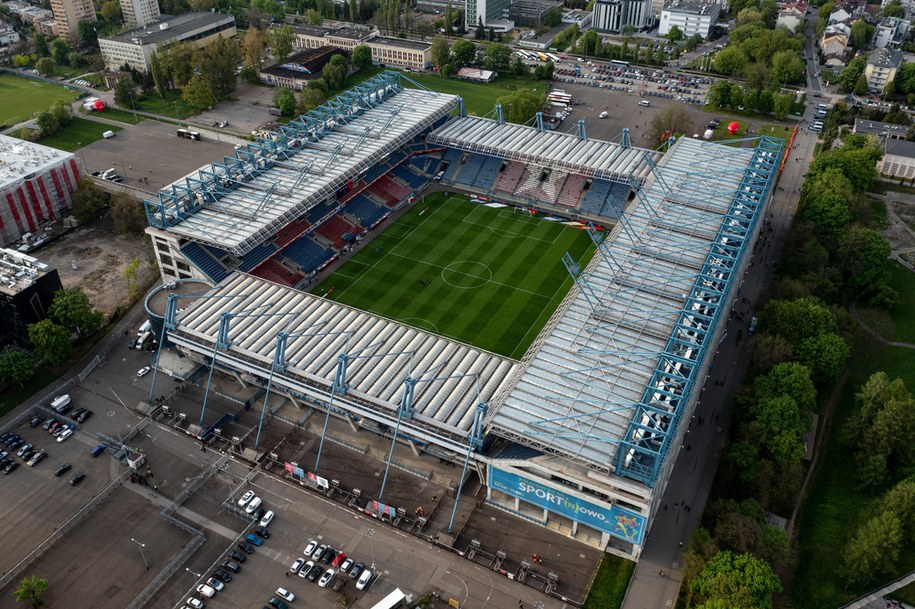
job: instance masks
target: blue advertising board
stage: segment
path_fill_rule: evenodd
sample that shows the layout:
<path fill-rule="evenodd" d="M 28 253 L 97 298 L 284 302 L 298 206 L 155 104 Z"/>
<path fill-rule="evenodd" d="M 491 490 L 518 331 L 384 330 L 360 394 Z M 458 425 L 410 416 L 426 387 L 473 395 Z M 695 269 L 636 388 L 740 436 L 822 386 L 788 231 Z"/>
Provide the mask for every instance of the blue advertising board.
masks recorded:
<path fill-rule="evenodd" d="M 646 517 L 615 506 L 608 507 L 589 502 L 557 489 L 515 474 L 489 466 L 489 487 L 568 518 L 636 545 L 642 545 L 645 533 Z"/>

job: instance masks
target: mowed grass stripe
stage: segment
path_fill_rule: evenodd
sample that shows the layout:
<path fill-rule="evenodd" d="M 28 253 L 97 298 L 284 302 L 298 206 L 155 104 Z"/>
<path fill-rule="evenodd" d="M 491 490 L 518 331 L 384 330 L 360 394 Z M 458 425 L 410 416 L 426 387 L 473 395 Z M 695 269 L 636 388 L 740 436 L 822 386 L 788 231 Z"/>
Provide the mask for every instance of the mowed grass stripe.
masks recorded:
<path fill-rule="evenodd" d="M 424 202 L 405 213 L 314 291 L 321 295 L 331 286 L 337 286 L 329 298 L 428 330 L 434 325 L 438 333 L 514 358 L 521 357 L 571 285 L 560 258 L 567 250 L 584 265 L 594 251 L 586 232 L 499 209 L 487 208 L 456 197 L 449 198 L 439 193 L 426 196 Z"/>

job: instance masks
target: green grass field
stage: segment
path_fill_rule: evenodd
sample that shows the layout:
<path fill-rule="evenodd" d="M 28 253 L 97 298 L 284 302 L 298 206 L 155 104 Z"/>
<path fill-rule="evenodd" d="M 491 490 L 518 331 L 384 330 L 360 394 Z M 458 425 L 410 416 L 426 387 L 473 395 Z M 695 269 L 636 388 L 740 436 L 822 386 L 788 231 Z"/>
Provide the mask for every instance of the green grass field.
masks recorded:
<path fill-rule="evenodd" d="M 130 112 L 111 107 L 106 107 L 100 115 L 104 118 L 128 124 L 136 124 L 143 120 L 149 120 L 144 117 L 140 117 Z"/>
<path fill-rule="evenodd" d="M 447 196 L 437 193 L 417 203 L 312 292 L 320 296 L 330 291 L 328 298 L 514 358 L 521 357 L 573 283 L 560 259 L 567 250 L 583 267 L 593 254 L 593 246 L 585 231 L 531 217 L 508 208 L 494 209 L 469 202 L 465 196 Z"/>
<path fill-rule="evenodd" d="M 492 111 L 498 98 L 507 95 L 520 88 L 532 89 L 541 94 L 546 94 L 547 81 L 539 81 L 525 80 L 509 77 L 501 77 L 492 83 L 484 84 L 442 77 L 436 74 L 411 73 L 405 73 L 405 76 L 433 91 L 458 95 L 463 98 L 467 112 L 473 115 L 482 116 Z M 411 83 L 405 81 L 405 86 L 412 87 Z"/>
<path fill-rule="evenodd" d="M 47 109 L 59 98 L 69 103 L 77 98 L 77 94 L 65 88 L 49 84 L 41 83 L 27 79 L 6 74 L 0 74 L 0 97 L 3 101 L 0 105 L 0 126 L 10 126 L 30 118 L 37 112 Z"/>
<path fill-rule="evenodd" d="M 71 122 L 55 134 L 41 139 L 39 143 L 55 148 L 71 152 L 98 140 L 102 139 L 102 134 L 106 131 L 110 130 L 118 132 L 121 128 L 80 118 L 73 118 Z"/>
<path fill-rule="evenodd" d="M 586 597 L 581 605 L 582 609 L 617 609 L 622 606 L 623 600 L 635 567 L 635 563 L 610 554 L 603 554 L 601 561 L 594 579 Z"/>

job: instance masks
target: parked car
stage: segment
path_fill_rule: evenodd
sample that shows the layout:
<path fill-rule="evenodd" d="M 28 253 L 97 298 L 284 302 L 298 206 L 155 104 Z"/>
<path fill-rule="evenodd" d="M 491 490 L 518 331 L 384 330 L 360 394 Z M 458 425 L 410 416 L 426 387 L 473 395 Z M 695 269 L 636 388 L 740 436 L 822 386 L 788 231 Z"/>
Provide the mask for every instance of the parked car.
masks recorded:
<path fill-rule="evenodd" d="M 366 588 L 370 583 L 372 579 L 373 575 L 371 569 L 366 568 L 362 572 L 357 581 L 356 586 L 357 590 L 362 590 Z"/>
<path fill-rule="evenodd" d="M 226 571 L 218 569 L 213 573 L 213 577 L 218 579 L 223 582 L 228 583 L 232 581 L 232 575 Z"/>
<path fill-rule="evenodd" d="M 339 570 L 344 573 L 346 573 L 350 570 L 354 563 L 353 558 L 346 558 L 339 567 Z"/>
<path fill-rule="evenodd" d="M 22 457 L 24 453 L 32 447 L 32 443 L 27 443 L 23 445 L 22 445 L 17 452 L 17 456 Z"/>
<path fill-rule="evenodd" d="M 299 577 L 303 578 L 307 578 L 314 569 L 315 565 L 313 561 L 308 561 L 301 567 L 298 573 Z"/>
<path fill-rule="evenodd" d="M 256 535 L 264 539 L 268 539 L 271 535 L 269 531 L 264 527 L 259 527 L 254 530 L 254 532 Z"/>
<path fill-rule="evenodd" d="M 290 568 L 289 572 L 293 574 L 298 574 L 300 570 L 305 563 L 305 561 L 303 558 L 299 558 L 294 561 Z"/>
<path fill-rule="evenodd" d="M 72 477 L 69 482 L 70 486 L 75 486 L 79 484 L 86 478 L 86 474 L 80 473 Z"/>
<path fill-rule="evenodd" d="M 274 517 L 275 513 L 271 510 L 266 512 L 260 520 L 259 523 L 261 527 L 265 527 L 269 525 L 272 521 Z"/>
<path fill-rule="evenodd" d="M 248 543 L 256 547 L 263 545 L 263 540 L 259 537 L 253 534 L 248 534 L 245 539 Z"/>
<path fill-rule="evenodd" d="M 255 496 L 255 497 L 251 499 L 247 506 L 245 508 L 246 513 L 250 515 L 254 513 L 261 505 L 263 501 L 259 497 Z"/>
<path fill-rule="evenodd" d="M 32 457 L 32 456 L 38 452 L 38 448 L 30 447 L 21 455 L 22 460 L 27 463 Z"/>
<path fill-rule="evenodd" d="M 57 443 L 61 443 L 68 439 L 73 433 L 73 429 L 68 428 L 61 432 L 61 433 L 57 438 Z"/>
<path fill-rule="evenodd" d="M 243 563 L 246 561 L 246 557 L 244 554 L 237 551 L 233 551 L 231 555 L 231 559 L 234 560 L 239 563 Z"/>
<path fill-rule="evenodd" d="M 352 568 L 349 574 L 351 579 L 357 580 L 360 575 L 365 568 L 365 564 L 361 562 L 357 562 Z"/>
<path fill-rule="evenodd" d="M 234 573 L 238 573 L 241 569 L 240 565 L 236 562 L 227 560 L 221 564 L 222 568 L 226 569 Z"/>
<path fill-rule="evenodd" d="M 62 465 L 55 471 L 55 476 L 59 477 L 61 476 L 72 469 L 72 468 L 71 464 L 67 463 L 66 463 Z"/>
<path fill-rule="evenodd" d="M 86 421 L 93 415 L 93 411 L 87 408 L 83 410 L 83 412 L 75 419 L 79 422 L 82 423 Z"/>
<path fill-rule="evenodd" d="M 43 450 L 38 450 L 29 460 L 27 463 L 28 466 L 33 467 L 39 463 L 47 457 L 47 452 Z"/>
<path fill-rule="evenodd" d="M 279 597 L 286 601 L 291 602 L 295 601 L 295 595 L 287 589 L 281 587 L 276 590 L 275 594 Z"/>
<path fill-rule="evenodd" d="M 205 605 L 204 605 L 203 601 L 194 597 L 190 597 L 187 601 L 189 607 L 196 609 L 203 609 Z"/>
<path fill-rule="evenodd" d="M 143 377 L 150 372 L 150 367 L 147 366 L 142 368 L 138 370 L 136 374 L 137 378 L 141 378 Z"/>
<path fill-rule="evenodd" d="M 242 541 L 237 544 L 238 548 L 245 552 L 247 554 L 252 554 L 254 551 L 254 547 L 250 544 L 244 541 Z"/>
<path fill-rule="evenodd" d="M 339 569 L 342 563 L 347 559 L 347 555 L 341 551 L 335 557 L 331 563 L 331 566 L 335 568 L 335 569 Z"/>
<path fill-rule="evenodd" d="M 311 582 L 315 582 L 322 576 L 324 572 L 324 568 L 316 564 L 311 570 L 306 578 Z"/>
<path fill-rule="evenodd" d="M 207 578 L 206 584 L 212 588 L 217 592 L 223 590 L 225 585 L 220 579 L 213 577 Z"/>
<path fill-rule="evenodd" d="M 55 421 L 56 420 L 52 418 L 48 418 L 50 419 L 46 420 L 42 427 L 43 430 L 47 431 Z"/>
<path fill-rule="evenodd" d="M 96 457 L 103 453 L 107 448 L 107 444 L 103 444 L 96 445 L 91 451 L 92 457 Z"/>
<path fill-rule="evenodd" d="M 245 492 L 241 498 L 237 502 L 237 506 L 244 508 L 255 496 L 255 492 L 250 490 Z"/>
<path fill-rule="evenodd" d="M 37 415 L 30 420 L 30 425 L 32 428 L 36 427 L 42 423 L 45 419 L 46 418 L 42 415 Z"/>
<path fill-rule="evenodd" d="M 283 601 L 275 597 L 271 597 L 267 604 L 276 609 L 288 609 L 288 605 Z"/>
<path fill-rule="evenodd" d="M 9 475 L 19 467 L 19 463 L 15 461 L 12 461 L 6 465 L 2 470 L 5 475 Z"/>
<path fill-rule="evenodd" d="M 311 557 L 314 553 L 318 546 L 318 542 L 315 540 L 311 540 L 307 545 L 303 551 L 303 554 L 307 557 Z"/>
<path fill-rule="evenodd" d="M 335 549 L 328 547 L 324 552 L 321 557 L 321 562 L 328 565 L 335 559 L 337 555 L 337 551 Z"/>
<path fill-rule="evenodd" d="M 333 569 L 328 569 L 321 577 L 318 583 L 319 587 L 327 587 L 334 578 L 337 572 Z"/>

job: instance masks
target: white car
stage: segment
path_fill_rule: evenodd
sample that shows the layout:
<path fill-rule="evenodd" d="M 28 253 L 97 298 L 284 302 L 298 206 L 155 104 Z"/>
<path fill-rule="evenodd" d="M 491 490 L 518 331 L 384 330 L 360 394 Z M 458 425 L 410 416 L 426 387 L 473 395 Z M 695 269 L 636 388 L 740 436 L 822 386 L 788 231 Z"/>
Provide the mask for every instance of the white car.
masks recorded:
<path fill-rule="evenodd" d="M 194 609 L 203 609 L 205 605 L 203 601 L 194 597 L 190 597 L 187 601 L 188 606 Z"/>
<path fill-rule="evenodd" d="M 73 430 L 68 428 L 67 427 L 57 438 L 57 442 L 59 443 L 63 442 L 67 439 L 73 434 Z"/>
<path fill-rule="evenodd" d="M 303 554 L 307 557 L 311 557 L 317 548 L 319 544 L 316 540 L 311 540 L 303 551 Z"/>
<path fill-rule="evenodd" d="M 212 598 L 215 594 L 216 590 L 210 586 L 205 584 L 201 584 L 196 589 L 198 593 L 203 596 L 208 598 Z"/>
<path fill-rule="evenodd" d="M 291 574 L 297 574 L 305 563 L 304 558 L 298 558 L 293 563 L 289 570 Z"/>
<path fill-rule="evenodd" d="M 217 591 L 222 591 L 224 587 L 224 583 L 220 580 L 214 577 L 212 577 L 207 580 L 206 584 L 210 587 Z"/>
<path fill-rule="evenodd" d="M 318 583 L 320 587 L 327 587 L 333 579 L 336 573 L 334 569 L 328 569 L 321 577 Z"/>
<path fill-rule="evenodd" d="M 281 587 L 276 590 L 275 594 L 288 602 L 293 602 L 295 599 L 295 595 L 286 589 Z"/>
<path fill-rule="evenodd" d="M 307 578 L 308 575 L 315 566 L 315 563 L 311 561 L 308 561 L 301 567 L 298 573 L 299 577 L 303 578 Z"/>
<path fill-rule="evenodd" d="M 238 500 L 237 505 L 240 507 L 245 507 L 255 496 L 254 491 L 249 490 Z"/>
<path fill-rule="evenodd" d="M 139 369 L 136 374 L 137 378 L 141 378 L 143 377 L 150 372 L 150 367 L 144 367 L 140 369 Z"/>
<path fill-rule="evenodd" d="M 359 578 L 356 585 L 357 590 L 361 590 L 365 589 L 370 582 L 372 578 L 372 573 L 370 569 L 366 568 L 362 573 Z"/>
<path fill-rule="evenodd" d="M 311 557 L 317 560 L 321 555 L 327 548 L 327 544 L 321 544 L 311 555 Z"/>
<path fill-rule="evenodd" d="M 262 518 L 259 523 L 260 526 L 265 527 L 269 525 L 273 519 L 275 514 L 272 510 L 266 512 Z"/>

